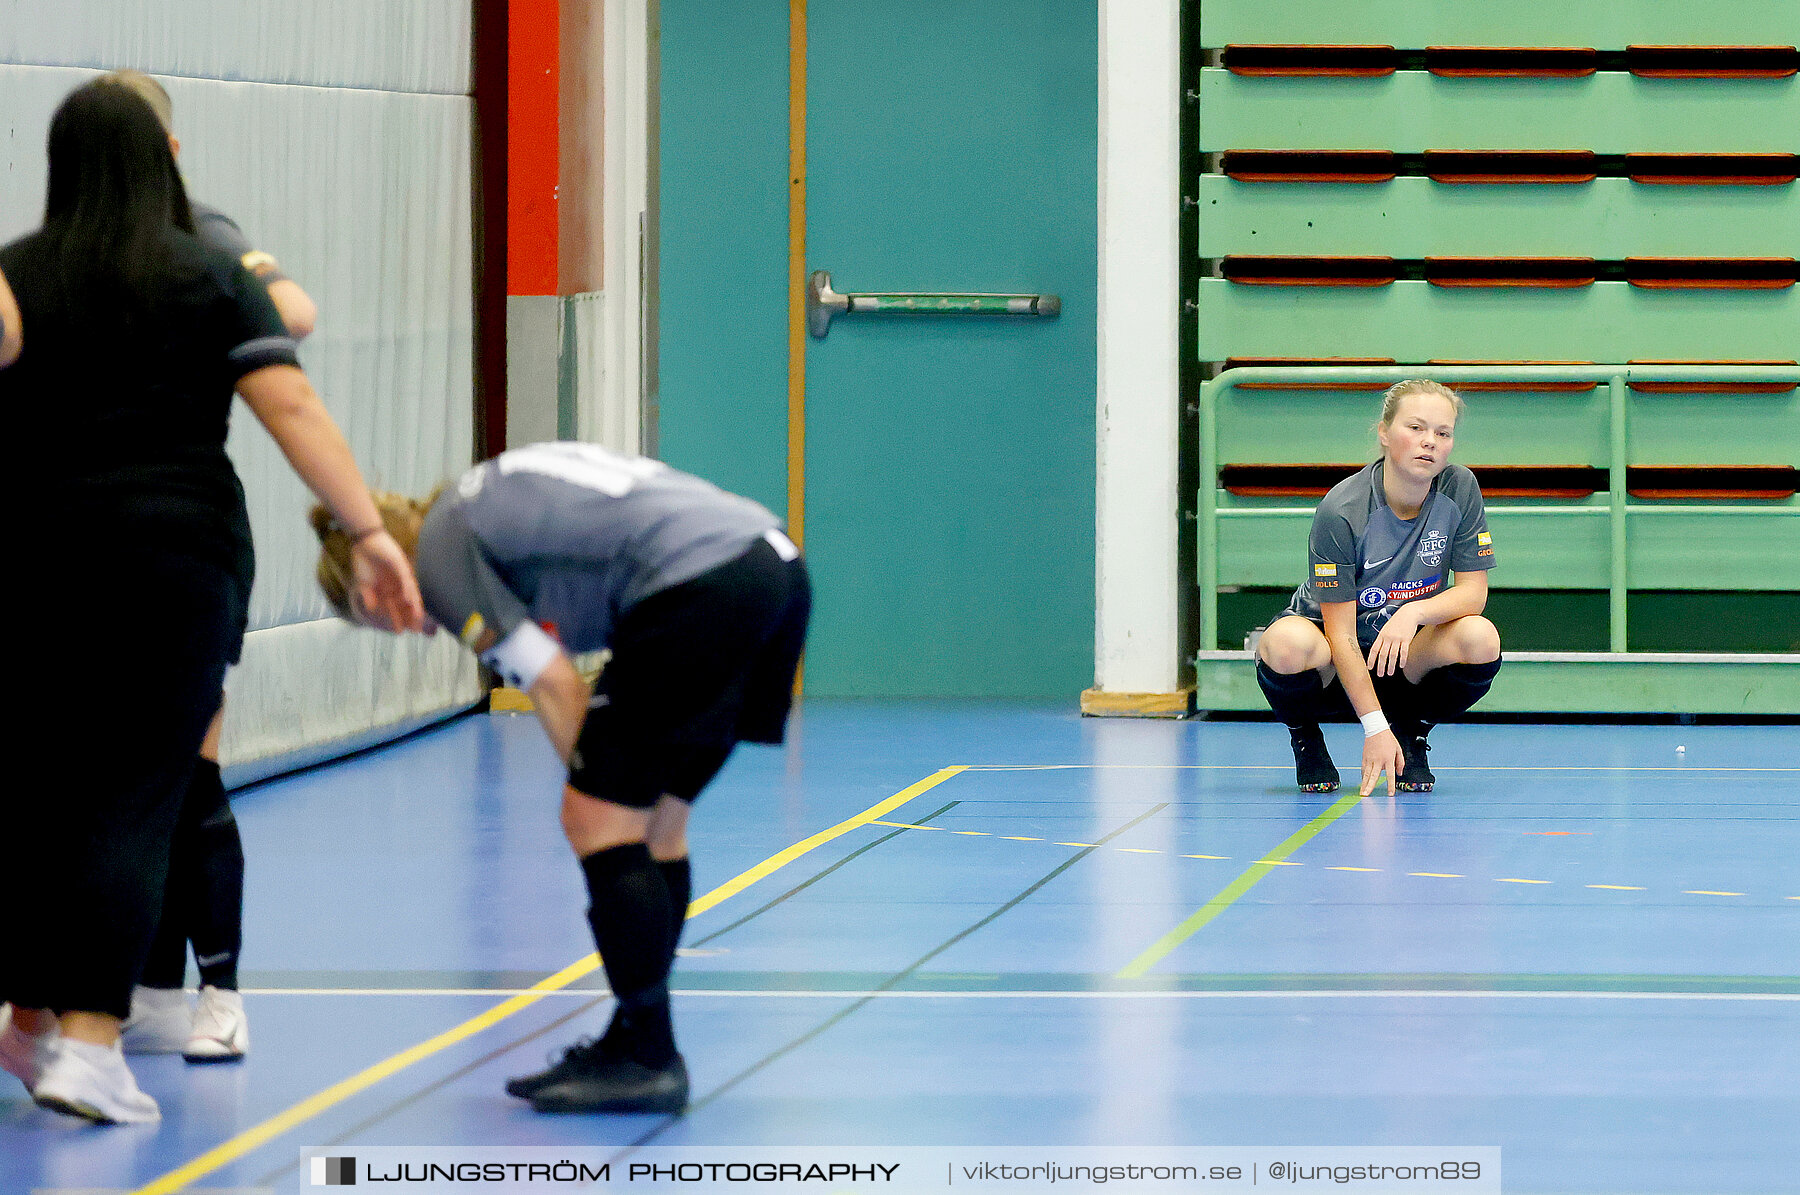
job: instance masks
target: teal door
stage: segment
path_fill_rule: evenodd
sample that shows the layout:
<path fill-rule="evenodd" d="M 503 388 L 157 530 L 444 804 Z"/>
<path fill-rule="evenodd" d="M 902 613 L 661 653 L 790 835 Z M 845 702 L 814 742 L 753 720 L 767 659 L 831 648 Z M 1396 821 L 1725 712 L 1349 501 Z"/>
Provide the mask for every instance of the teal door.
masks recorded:
<path fill-rule="evenodd" d="M 1097 18 L 1092 0 L 917 0 L 904 4 L 814 0 L 807 11 L 807 269 L 829 271 L 837 291 L 1056 293 L 1063 309 L 1058 318 L 850 314 L 806 345 L 805 546 L 818 596 L 806 672 L 807 693 L 820 696 L 1033 696 L 1076 702 L 1093 677 L 1094 583 Z M 665 458 L 769 500 L 780 461 L 771 461 L 774 366 L 785 363 L 785 313 L 752 309 L 716 332 L 679 324 L 682 295 L 701 293 L 706 272 L 753 273 L 763 294 L 786 269 L 786 236 L 771 237 L 771 201 L 785 210 L 786 176 L 768 171 L 787 126 L 766 85 L 770 48 L 785 56 L 786 21 L 764 12 L 759 35 L 736 21 L 737 43 L 725 44 L 695 0 L 663 0 L 663 447 Z M 759 379 L 744 393 L 706 397 L 708 362 L 730 361 L 730 373 Z M 736 225 L 718 215 L 728 194 L 745 213 Z M 726 143 L 754 180 L 720 162 Z M 719 71 L 750 90 L 720 95 Z"/>

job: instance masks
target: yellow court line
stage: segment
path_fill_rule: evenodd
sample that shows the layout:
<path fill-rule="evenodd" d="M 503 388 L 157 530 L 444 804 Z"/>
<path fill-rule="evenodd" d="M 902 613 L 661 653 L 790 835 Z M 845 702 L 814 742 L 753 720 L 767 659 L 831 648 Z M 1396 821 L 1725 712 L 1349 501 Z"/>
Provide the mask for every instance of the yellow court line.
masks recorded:
<path fill-rule="evenodd" d="M 1361 795 L 1352 790 L 1248 869 L 1204 906 L 1159 939 L 1117 974 L 1119 978 L 1137 978 L 1216 917 L 1272 870 L 1276 864 L 1330 825 L 1361 800 Z"/>
<path fill-rule="evenodd" d="M 1049 840 L 1029 836 L 997 835 L 990 832 L 966 831 L 950 831 L 945 827 L 878 820 L 871 824 L 897 828 L 944 831 L 965 836 L 989 836 L 1011 841 L 1042 842 Z M 1556 881 L 1516 877 L 1496 877 L 1492 882 L 1527 885 L 1552 886 Z M 1593 883 L 1584 885 L 1587 889 L 1617 891 L 1648 891 L 1642 886 Z M 1324 869 L 1343 872 L 1380 874 L 1384 869 L 1346 865 L 1326 865 Z M 1156 855 L 1172 854 L 1166 850 L 1153 848 L 1111 847 L 1117 852 Z M 1277 859 L 1258 860 L 1258 865 L 1270 867 L 1300 867 L 1306 865 L 1297 861 Z M 1425 878 L 1469 878 L 1461 873 L 1410 872 L 1409 876 Z M 1742 892 L 1703 890 L 1688 890 L 1683 894 L 1710 896 L 1745 896 Z M 1182 853 L 1177 857 L 1204 860 L 1229 861 L 1231 857 L 1196 853 Z M 1060 846 L 1091 848 L 1097 844 L 1070 842 L 1055 842 Z M 973 772 L 984 771 L 981 767 L 971 766 L 964 769 Z M 1783 899 L 1800 901 L 1800 896 L 1791 896 Z"/>
<path fill-rule="evenodd" d="M 597 954 L 591 954 L 477 1016 L 339 1082 L 135 1190 L 131 1195 L 169 1195 L 212 1173 L 388 1077 L 493 1025 L 592 972 L 601 964 Z M 789 847 L 690 903 L 689 917 L 707 911 L 824 844 L 874 821 L 966 769 L 958 765 L 943 769 L 849 819 Z"/>

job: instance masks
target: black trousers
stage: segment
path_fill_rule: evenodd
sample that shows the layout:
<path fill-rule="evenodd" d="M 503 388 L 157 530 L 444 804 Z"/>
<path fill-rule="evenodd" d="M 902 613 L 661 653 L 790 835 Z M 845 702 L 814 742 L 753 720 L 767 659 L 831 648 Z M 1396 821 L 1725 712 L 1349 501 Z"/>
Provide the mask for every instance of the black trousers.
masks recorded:
<path fill-rule="evenodd" d="M 19 628 L 22 689 L 32 697 L 16 739 L 32 780 L 15 777 L 0 789 L 0 913 L 6 920 L 0 959 L 0 998 L 21 1006 L 125 1015 L 159 918 L 174 827 L 199 745 L 215 709 L 228 662 L 238 651 L 246 595 L 225 569 L 205 560 L 125 545 L 89 551 L 63 553 L 52 584 L 42 585 L 43 621 Z"/>

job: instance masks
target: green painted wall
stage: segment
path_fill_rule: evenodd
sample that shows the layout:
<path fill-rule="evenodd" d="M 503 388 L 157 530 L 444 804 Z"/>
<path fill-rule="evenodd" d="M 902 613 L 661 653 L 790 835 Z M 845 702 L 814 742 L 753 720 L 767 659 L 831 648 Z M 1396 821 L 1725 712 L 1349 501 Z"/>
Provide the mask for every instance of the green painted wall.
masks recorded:
<path fill-rule="evenodd" d="M 832 270 L 840 290 L 1057 291 L 1066 305 L 1058 321 L 850 316 L 808 349 L 807 550 L 818 596 L 807 666 L 807 692 L 823 696 L 1023 696 L 1074 699 L 1093 682 L 1097 16 L 1092 0 L 924 0 L 901 6 L 815 0 L 809 9 L 808 267 Z M 786 349 L 786 5 L 662 0 L 662 456 L 783 510 Z M 730 296 L 728 310 L 708 310 L 714 294 Z"/>
<path fill-rule="evenodd" d="M 785 514 L 787 430 L 787 253 L 788 5 L 774 0 L 661 0 L 659 453 L 667 461 Z"/>
<path fill-rule="evenodd" d="M 807 682 L 812 693 L 1075 697 L 1093 681 L 1094 605 L 1097 18 L 1092 0 L 915 0 L 907 5 L 815 4 L 809 11 L 809 258 L 846 290 L 1059 293 L 1065 308 L 1057 320 L 852 316 L 808 348 L 808 550 L 822 576 Z"/>

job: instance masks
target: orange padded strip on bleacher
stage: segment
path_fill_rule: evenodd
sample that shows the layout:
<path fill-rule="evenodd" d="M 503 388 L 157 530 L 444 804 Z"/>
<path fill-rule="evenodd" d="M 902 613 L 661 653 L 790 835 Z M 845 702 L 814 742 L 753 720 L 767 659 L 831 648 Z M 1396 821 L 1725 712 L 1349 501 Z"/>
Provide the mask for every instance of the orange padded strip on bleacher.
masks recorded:
<path fill-rule="evenodd" d="M 1780 289 L 1792 286 L 1800 279 L 1800 263 L 1793 258 L 1693 258 L 1629 257 L 1624 260 L 1625 278 L 1633 286 L 1661 289 Z"/>
<path fill-rule="evenodd" d="M 1436 182 L 1463 184 L 1571 184 L 1592 182 L 1597 176 L 1594 153 L 1590 151 L 1539 152 L 1533 151 L 1441 151 L 1426 151 L 1423 157 L 1425 173 Z"/>
<path fill-rule="evenodd" d="M 1396 175 L 1396 155 L 1390 151 L 1231 150 L 1221 156 L 1220 170 L 1229 177 L 1240 182 L 1325 182 L 1378 183 L 1392 180 Z"/>
<path fill-rule="evenodd" d="M 1392 75 L 1399 66 L 1399 55 L 1394 47 L 1389 45 L 1248 44 L 1225 46 L 1222 53 L 1222 64 L 1230 73 L 1247 76 L 1280 77 L 1316 76 L 1343 77 L 1378 77 Z"/>
<path fill-rule="evenodd" d="M 1472 467 L 1487 497 L 1535 498 L 1564 500 L 1586 498 L 1607 486 L 1606 470 L 1590 466 L 1507 466 L 1485 465 Z M 1250 497 L 1320 497 L 1332 486 L 1364 466 L 1357 464 L 1298 464 L 1228 464 L 1219 469 L 1219 485 L 1234 495 Z"/>
<path fill-rule="evenodd" d="M 1669 382 L 1628 381 L 1629 388 L 1637 392 L 1657 394 L 1723 393 L 1728 394 L 1774 394 L 1791 392 L 1800 384 L 1775 382 L 1761 383 Z M 1631 360 L 1628 365 L 1700 365 L 1721 366 L 1754 365 L 1792 366 L 1797 363 L 1792 360 Z"/>
<path fill-rule="evenodd" d="M 1800 490 L 1800 469 L 1789 466 L 1728 465 L 1718 466 L 1663 465 L 1659 466 L 1630 466 L 1627 470 L 1627 491 L 1634 496 L 1644 498 L 1786 500 Z"/>
<path fill-rule="evenodd" d="M 1745 79 L 1773 79 L 1793 76 L 1800 67 L 1800 51 L 1794 46 L 1653 46 L 1635 45 L 1626 47 L 1626 62 L 1631 73 L 1640 77 L 1674 79 L 1728 78 Z"/>
<path fill-rule="evenodd" d="M 1783 185 L 1793 183 L 1800 174 L 1800 154 L 1780 153 L 1752 154 L 1696 154 L 1628 153 L 1625 157 L 1627 174 L 1634 182 L 1656 185 Z"/>
<path fill-rule="evenodd" d="M 1250 285 L 1315 286 L 1322 287 L 1376 287 L 1389 285 L 1398 279 L 1395 258 L 1381 256 L 1265 256 L 1229 255 L 1220 259 L 1221 275 L 1234 283 Z"/>
<path fill-rule="evenodd" d="M 1585 393 L 1595 389 L 1599 383 L 1591 381 L 1478 382 L 1457 382 L 1453 388 L 1461 392 L 1571 393 Z M 1432 366 L 1476 367 L 1483 366 L 1500 366 L 1593 365 L 1591 361 L 1559 361 L 1430 359 L 1425 364 Z"/>
<path fill-rule="evenodd" d="M 1598 63 L 1598 51 L 1587 47 L 1460 47 L 1437 46 L 1425 48 L 1426 69 L 1433 75 L 1456 78 L 1481 77 L 1582 77 L 1594 74 Z"/>
<path fill-rule="evenodd" d="M 1595 261 L 1591 258 L 1428 257 L 1423 260 L 1426 281 L 1439 287 L 1517 287 L 1574 288 L 1592 285 L 1596 279 Z"/>
<path fill-rule="evenodd" d="M 1299 358 L 1277 357 L 1250 358 L 1232 357 L 1224 362 L 1224 369 L 1245 368 L 1276 368 L 1354 366 L 1390 366 L 1397 363 L 1394 358 Z M 1311 382 L 1262 382 L 1237 385 L 1238 390 L 1306 390 L 1381 391 L 1387 388 L 1387 383 Z"/>

